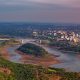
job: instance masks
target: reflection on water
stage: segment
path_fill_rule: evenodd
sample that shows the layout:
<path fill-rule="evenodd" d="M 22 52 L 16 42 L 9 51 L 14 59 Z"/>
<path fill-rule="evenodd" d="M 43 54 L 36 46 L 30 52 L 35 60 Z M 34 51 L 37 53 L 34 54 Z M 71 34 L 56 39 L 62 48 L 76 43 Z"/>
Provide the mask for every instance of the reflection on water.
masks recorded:
<path fill-rule="evenodd" d="M 20 61 L 21 55 L 15 52 L 15 50 L 20 46 L 15 46 L 13 47 L 9 47 L 7 50 L 10 56 L 11 56 L 10 59 L 12 61 L 20 63 Z"/>

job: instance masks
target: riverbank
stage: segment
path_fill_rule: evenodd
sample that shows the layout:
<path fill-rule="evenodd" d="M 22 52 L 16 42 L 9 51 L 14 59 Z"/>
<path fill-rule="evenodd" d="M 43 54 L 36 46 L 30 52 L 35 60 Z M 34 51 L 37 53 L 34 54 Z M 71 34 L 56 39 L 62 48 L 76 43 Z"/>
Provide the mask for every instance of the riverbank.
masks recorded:
<path fill-rule="evenodd" d="M 2 46 L 4 47 L 0 47 L 0 56 L 4 58 L 5 59 L 9 60 L 10 59 L 10 55 L 8 53 L 7 48 L 10 46 Z"/>
<path fill-rule="evenodd" d="M 40 65 L 48 67 L 51 65 L 58 64 L 59 62 L 56 58 L 55 56 L 51 55 L 49 55 L 45 57 L 36 57 L 32 55 L 28 55 L 17 50 L 15 51 L 23 57 L 19 60 L 22 60 L 20 61 L 26 64 L 31 64 Z"/>
<path fill-rule="evenodd" d="M 15 50 L 13 51 L 21 56 L 21 58 L 19 58 L 19 60 L 17 62 L 19 61 L 20 63 L 25 64 L 30 64 L 39 65 L 43 66 L 48 67 L 51 65 L 58 64 L 59 62 L 56 58 L 55 56 L 51 55 L 48 56 L 43 58 L 44 57 L 40 58 L 42 57 L 35 57 L 31 55 L 27 55 L 20 52 L 20 51 Z M 13 53 L 12 55 L 8 52 L 8 48 L 12 46 L 5 46 L 1 48 L 0 49 L 1 54 L 0 52 L 1 57 L 2 57 L 7 60 L 10 60 L 11 58 L 12 56 L 13 58 Z M 15 57 L 15 54 L 14 55 Z M 13 60 L 11 60 L 11 61 L 12 61 Z M 14 63 L 14 60 L 13 61 Z"/>
<path fill-rule="evenodd" d="M 70 53 L 75 54 L 79 54 L 79 52 L 72 51 L 61 49 L 59 48 L 61 47 L 49 46 L 47 44 L 47 47 L 49 47 L 53 49 L 57 50 L 63 53 Z"/>

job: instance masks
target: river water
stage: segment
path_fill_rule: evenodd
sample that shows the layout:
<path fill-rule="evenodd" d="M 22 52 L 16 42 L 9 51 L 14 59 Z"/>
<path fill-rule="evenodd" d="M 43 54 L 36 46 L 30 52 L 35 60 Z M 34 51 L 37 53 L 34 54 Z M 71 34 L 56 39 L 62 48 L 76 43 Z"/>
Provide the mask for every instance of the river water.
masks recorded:
<path fill-rule="evenodd" d="M 63 68 L 69 70 L 67 71 L 80 72 L 80 59 L 79 55 L 70 53 L 64 53 L 62 52 L 49 47 L 41 46 L 44 48 L 46 48 L 44 49 L 50 53 L 50 54 L 59 55 L 59 56 L 55 58 L 61 62 L 61 63 L 53 65 L 50 66 L 52 67 L 59 68 Z M 11 56 L 10 60 L 14 62 L 22 63 L 20 61 L 21 55 L 20 55 L 14 51 L 20 46 L 13 46 L 15 47 L 11 47 L 7 49 L 9 53 Z"/>
<path fill-rule="evenodd" d="M 60 51 L 47 47 L 45 49 L 50 53 L 55 55 L 59 55 L 59 57 L 55 57 L 60 61 L 61 61 L 61 63 L 53 65 L 51 65 L 51 67 L 62 68 L 69 70 L 67 71 L 80 72 L 80 58 L 78 54 L 66 53 L 64 53 Z"/>

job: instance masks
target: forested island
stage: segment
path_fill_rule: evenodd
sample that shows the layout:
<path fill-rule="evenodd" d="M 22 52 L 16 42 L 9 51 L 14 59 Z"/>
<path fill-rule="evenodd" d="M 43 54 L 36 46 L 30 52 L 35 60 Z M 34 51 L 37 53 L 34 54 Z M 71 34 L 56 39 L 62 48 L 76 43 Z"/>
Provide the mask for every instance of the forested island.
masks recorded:
<path fill-rule="evenodd" d="M 31 43 L 27 43 L 25 44 L 24 44 L 17 49 L 16 48 L 16 52 L 22 56 L 23 56 L 21 60 L 23 62 L 26 64 L 30 64 L 41 65 L 47 67 L 49 67 L 51 65 L 59 63 L 59 62 L 54 55 L 48 53 L 45 49 L 40 46 L 36 44 Z"/>
<path fill-rule="evenodd" d="M 47 55 L 48 53 L 46 50 L 39 46 L 31 43 L 27 43 L 25 44 L 24 44 L 17 49 L 18 50 L 26 54 L 33 55 L 39 57 L 43 57 Z"/>

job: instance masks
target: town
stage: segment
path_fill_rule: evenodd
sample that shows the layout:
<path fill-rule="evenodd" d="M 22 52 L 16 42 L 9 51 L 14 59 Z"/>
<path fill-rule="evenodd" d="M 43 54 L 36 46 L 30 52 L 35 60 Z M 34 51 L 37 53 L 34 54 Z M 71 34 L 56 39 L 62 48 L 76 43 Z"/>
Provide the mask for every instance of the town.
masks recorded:
<path fill-rule="evenodd" d="M 66 31 L 58 30 L 60 31 L 54 30 L 49 30 L 45 31 L 45 30 L 40 32 L 38 31 L 33 31 L 32 36 L 33 34 L 34 38 L 45 39 L 43 40 L 50 39 L 58 41 L 68 41 L 76 43 L 79 43 L 80 41 L 80 35 L 78 33 Z"/>

